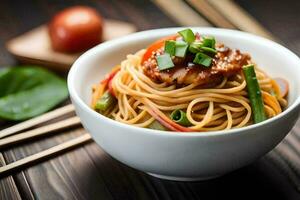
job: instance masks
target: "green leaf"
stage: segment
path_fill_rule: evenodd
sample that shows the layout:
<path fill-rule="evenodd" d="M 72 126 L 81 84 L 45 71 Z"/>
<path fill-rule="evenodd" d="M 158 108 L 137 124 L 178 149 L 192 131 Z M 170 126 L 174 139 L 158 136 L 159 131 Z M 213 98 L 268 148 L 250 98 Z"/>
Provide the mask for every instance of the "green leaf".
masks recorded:
<path fill-rule="evenodd" d="M 22 67 L 17 67 L 0 70 L 0 118 L 11 120 L 24 120 L 36 116 L 45 112 L 49 110 L 68 97 L 68 92 L 66 82 L 52 73 L 44 69 L 36 67 L 28 66 Z"/>

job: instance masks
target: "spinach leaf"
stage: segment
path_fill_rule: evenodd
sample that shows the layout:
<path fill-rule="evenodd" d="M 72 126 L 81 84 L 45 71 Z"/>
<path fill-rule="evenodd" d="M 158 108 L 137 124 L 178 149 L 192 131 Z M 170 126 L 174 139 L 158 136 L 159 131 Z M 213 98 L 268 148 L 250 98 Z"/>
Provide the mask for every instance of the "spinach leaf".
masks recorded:
<path fill-rule="evenodd" d="M 66 81 L 60 78 L 54 74 L 44 69 L 38 67 L 28 66 L 22 67 L 17 67 L 5 69 L 0 71 L 0 118 L 11 120 L 24 120 L 36 116 L 45 112 L 49 110 L 68 97 L 68 92 L 67 88 Z"/>

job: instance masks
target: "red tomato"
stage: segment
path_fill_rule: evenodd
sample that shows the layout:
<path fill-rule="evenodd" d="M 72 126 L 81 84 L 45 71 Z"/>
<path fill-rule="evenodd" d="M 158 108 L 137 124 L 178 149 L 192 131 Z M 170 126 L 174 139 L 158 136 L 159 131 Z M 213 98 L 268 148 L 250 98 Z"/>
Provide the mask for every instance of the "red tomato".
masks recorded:
<path fill-rule="evenodd" d="M 51 42 L 53 49 L 58 51 L 71 53 L 83 51 L 88 49 L 94 46 L 102 41 L 102 34 L 103 28 L 102 17 L 98 14 L 96 10 L 92 8 L 84 6 L 73 6 L 75 7 L 68 8 L 62 11 L 55 15 L 49 24 L 49 34 Z"/>
<path fill-rule="evenodd" d="M 147 60 L 151 57 L 152 53 L 153 52 L 154 52 L 160 48 L 164 46 L 165 42 L 165 41 L 170 40 L 177 40 L 175 39 L 179 36 L 177 35 L 170 35 L 172 36 L 168 36 L 160 39 L 151 44 L 147 49 L 143 57 L 142 62 L 146 61 Z"/>

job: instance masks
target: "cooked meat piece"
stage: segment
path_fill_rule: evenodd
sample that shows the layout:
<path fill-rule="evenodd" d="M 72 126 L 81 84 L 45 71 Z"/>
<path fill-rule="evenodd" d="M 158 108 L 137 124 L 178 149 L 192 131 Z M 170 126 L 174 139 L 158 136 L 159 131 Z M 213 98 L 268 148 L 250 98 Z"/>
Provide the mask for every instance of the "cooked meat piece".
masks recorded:
<path fill-rule="evenodd" d="M 165 82 L 170 84 L 174 83 L 188 85 L 186 84 L 196 83 L 200 85 L 209 84 L 215 82 L 219 82 L 225 76 L 229 76 L 240 71 L 243 65 L 247 64 L 251 59 L 249 55 L 241 53 L 239 50 L 233 49 L 226 47 L 222 44 L 217 44 L 216 47 L 217 53 L 213 60 L 212 66 L 208 68 L 198 65 L 192 63 L 192 55 L 188 56 L 185 60 L 178 58 L 172 59 L 176 67 L 167 70 L 159 71 L 155 57 L 163 53 L 163 49 L 160 49 L 153 53 L 150 59 L 146 60 L 142 65 L 144 73 L 153 80 L 157 82 Z"/>

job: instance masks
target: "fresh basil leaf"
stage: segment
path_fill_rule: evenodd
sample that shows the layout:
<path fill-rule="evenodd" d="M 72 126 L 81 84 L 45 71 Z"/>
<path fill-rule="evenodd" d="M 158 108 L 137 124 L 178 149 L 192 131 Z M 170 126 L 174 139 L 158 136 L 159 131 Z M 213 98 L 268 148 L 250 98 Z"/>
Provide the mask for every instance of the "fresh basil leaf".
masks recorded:
<path fill-rule="evenodd" d="M 0 118 L 11 120 L 24 120 L 36 116 L 45 112 L 49 110 L 68 97 L 68 93 L 67 86 L 65 81 L 54 74 L 44 69 L 36 67 L 27 66 L 25 67 L 17 67 L 6 69 L 0 71 Z"/>

